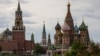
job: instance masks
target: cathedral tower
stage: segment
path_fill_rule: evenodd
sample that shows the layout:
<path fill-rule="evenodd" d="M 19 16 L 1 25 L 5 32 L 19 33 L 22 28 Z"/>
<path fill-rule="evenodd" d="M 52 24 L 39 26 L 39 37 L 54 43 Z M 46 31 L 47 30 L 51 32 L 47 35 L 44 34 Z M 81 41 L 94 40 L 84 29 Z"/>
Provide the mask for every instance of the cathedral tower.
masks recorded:
<path fill-rule="evenodd" d="M 68 6 L 67 10 L 67 14 L 65 18 L 65 22 L 70 26 L 71 30 L 74 30 L 74 25 L 72 16 L 70 10 L 70 2 L 68 0 L 68 3 L 67 8 Z"/>
<path fill-rule="evenodd" d="M 67 23 L 69 25 L 70 29 L 70 35 L 69 33 L 70 37 L 70 43 L 72 44 L 73 43 L 74 35 L 74 26 L 73 19 L 71 14 L 70 7 L 71 6 L 69 1 L 68 0 L 67 11 L 67 12 L 64 23 Z"/>
<path fill-rule="evenodd" d="M 14 41 L 15 39 L 18 43 L 18 46 L 19 50 L 18 48 L 19 51 L 23 49 L 24 47 L 25 35 L 25 26 L 23 25 L 22 12 L 20 6 L 20 2 L 18 2 L 18 6 L 16 11 L 15 14 L 15 23 L 13 27 L 12 28 L 12 36 Z"/>
<path fill-rule="evenodd" d="M 85 25 L 84 21 L 83 21 L 79 28 L 80 32 L 80 42 L 86 45 L 88 45 L 89 41 L 90 42 L 88 30 L 88 26 Z"/>
<path fill-rule="evenodd" d="M 56 31 L 54 38 L 56 47 L 59 48 L 61 48 L 62 42 L 62 35 L 63 35 L 61 31 L 61 27 L 59 23 L 59 21 L 55 27 L 55 31 Z"/>
<path fill-rule="evenodd" d="M 69 47 L 71 43 L 70 40 L 70 26 L 66 23 L 64 23 L 62 27 L 63 33 L 62 39 L 62 43 L 63 47 L 61 47 L 65 49 Z"/>

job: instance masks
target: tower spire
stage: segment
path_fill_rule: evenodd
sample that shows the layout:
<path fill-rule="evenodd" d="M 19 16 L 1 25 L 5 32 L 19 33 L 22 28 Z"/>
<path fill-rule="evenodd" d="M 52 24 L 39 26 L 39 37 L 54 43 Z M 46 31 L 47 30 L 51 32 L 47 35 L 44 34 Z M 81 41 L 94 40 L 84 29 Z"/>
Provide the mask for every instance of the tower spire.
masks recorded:
<path fill-rule="evenodd" d="M 31 36 L 31 40 L 34 44 L 34 34 L 32 32 Z"/>
<path fill-rule="evenodd" d="M 59 18 L 57 18 L 58 22 L 56 23 L 59 23 Z"/>
<path fill-rule="evenodd" d="M 74 28 L 74 25 L 73 20 L 70 9 L 70 4 L 69 0 L 68 0 L 67 9 L 67 13 L 65 19 L 65 23 L 67 23 L 73 31 Z"/>
<path fill-rule="evenodd" d="M 70 5 L 70 1 L 68 0 L 68 5 Z"/>
<path fill-rule="evenodd" d="M 67 8 L 68 6 L 66 18 L 68 18 L 72 19 L 71 13 L 70 10 L 70 4 L 69 0 L 68 1 L 68 3 Z"/>
<path fill-rule="evenodd" d="M 43 27 L 42 38 L 42 45 L 45 46 L 47 45 L 46 40 L 46 34 L 45 25 L 45 21 L 43 21 L 44 25 L 43 23 Z"/>
<path fill-rule="evenodd" d="M 20 0 L 18 0 L 18 4 L 17 11 L 21 11 L 20 4 Z"/>
<path fill-rule="evenodd" d="M 84 18 L 83 16 L 82 22 L 84 23 Z"/>
<path fill-rule="evenodd" d="M 43 26 L 43 33 L 45 33 L 45 21 L 43 21 L 44 25 Z"/>
<path fill-rule="evenodd" d="M 48 44 L 52 45 L 51 44 L 50 33 L 48 35 Z"/>
<path fill-rule="evenodd" d="M 51 44 L 50 33 L 48 35 L 48 49 L 51 49 Z"/>

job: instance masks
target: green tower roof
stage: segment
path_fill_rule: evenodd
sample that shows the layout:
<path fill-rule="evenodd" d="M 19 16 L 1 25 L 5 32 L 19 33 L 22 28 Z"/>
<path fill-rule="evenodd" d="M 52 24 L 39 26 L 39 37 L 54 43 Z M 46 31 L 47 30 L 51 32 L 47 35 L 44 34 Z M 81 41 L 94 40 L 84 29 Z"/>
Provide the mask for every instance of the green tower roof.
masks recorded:
<path fill-rule="evenodd" d="M 79 30 L 87 30 L 87 26 L 85 25 L 84 21 L 83 21 L 79 28 Z"/>

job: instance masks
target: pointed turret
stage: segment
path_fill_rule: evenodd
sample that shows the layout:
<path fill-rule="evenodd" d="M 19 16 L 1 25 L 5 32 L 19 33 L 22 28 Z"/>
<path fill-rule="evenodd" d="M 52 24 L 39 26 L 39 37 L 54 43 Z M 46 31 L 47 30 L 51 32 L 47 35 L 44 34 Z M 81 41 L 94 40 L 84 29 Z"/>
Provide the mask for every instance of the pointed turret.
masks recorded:
<path fill-rule="evenodd" d="M 45 28 L 45 20 L 44 22 L 43 29 L 43 33 L 46 33 Z"/>
<path fill-rule="evenodd" d="M 59 21 L 55 27 L 55 30 L 61 30 L 61 25 L 60 27 Z"/>
<path fill-rule="evenodd" d="M 67 9 L 67 13 L 65 18 L 65 22 L 69 25 L 72 31 L 74 30 L 74 25 L 73 20 L 70 9 L 70 2 L 68 1 Z"/>
<path fill-rule="evenodd" d="M 20 4 L 19 0 L 18 3 L 17 11 L 21 11 Z"/>
<path fill-rule="evenodd" d="M 65 21 L 68 21 L 73 20 L 72 17 L 70 10 L 70 2 L 68 0 L 68 6 L 67 4 L 68 10 L 67 8 L 67 13 Z"/>
<path fill-rule="evenodd" d="M 48 49 L 51 49 L 51 43 L 50 34 L 49 32 L 48 39 Z"/>
<path fill-rule="evenodd" d="M 32 32 L 31 36 L 31 40 L 34 44 L 34 34 Z"/>
<path fill-rule="evenodd" d="M 45 24 L 45 20 L 43 26 L 42 38 L 42 46 L 46 46 L 47 45 L 46 40 L 46 33 Z"/>
<path fill-rule="evenodd" d="M 74 30 L 75 34 L 78 34 L 79 30 L 78 26 L 76 25 L 75 24 Z"/>
<path fill-rule="evenodd" d="M 49 32 L 48 39 L 48 44 L 51 44 L 50 34 Z"/>
<path fill-rule="evenodd" d="M 84 20 L 83 21 L 79 28 L 80 32 L 80 42 L 86 45 L 87 46 L 90 42 L 90 38 L 89 40 L 90 36 L 89 38 L 88 26 L 85 25 Z"/>
<path fill-rule="evenodd" d="M 15 25 L 17 29 L 19 28 L 23 28 L 23 24 L 22 13 L 20 5 L 20 2 L 18 0 L 18 4 L 17 9 L 15 13 Z"/>

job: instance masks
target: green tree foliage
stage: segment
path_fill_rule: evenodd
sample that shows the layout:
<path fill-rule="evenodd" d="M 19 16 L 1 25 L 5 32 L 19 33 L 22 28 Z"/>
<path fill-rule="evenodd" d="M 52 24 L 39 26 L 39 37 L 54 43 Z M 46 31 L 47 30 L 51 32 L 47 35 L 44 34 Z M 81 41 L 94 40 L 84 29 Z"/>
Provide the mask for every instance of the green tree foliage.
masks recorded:
<path fill-rule="evenodd" d="M 92 42 L 90 45 L 90 50 L 91 56 L 100 56 L 100 50 L 99 45 Z"/>
<path fill-rule="evenodd" d="M 41 54 L 45 54 L 46 52 L 46 50 L 41 46 L 39 45 L 41 44 L 36 44 L 34 49 L 34 53 L 37 55 Z"/>
<path fill-rule="evenodd" d="M 90 56 L 90 54 L 87 50 L 87 47 L 85 45 L 78 42 L 74 42 L 71 47 L 71 50 L 66 52 L 65 56 Z"/>
<path fill-rule="evenodd" d="M 54 56 L 59 56 L 61 55 L 56 53 L 54 54 L 52 55 Z"/>
<path fill-rule="evenodd" d="M 89 46 L 84 46 L 86 45 L 76 42 L 74 42 L 71 47 L 71 50 L 66 52 L 65 55 L 66 56 L 100 56 L 100 49 L 99 45 L 94 43 L 95 42 L 91 42 Z"/>

